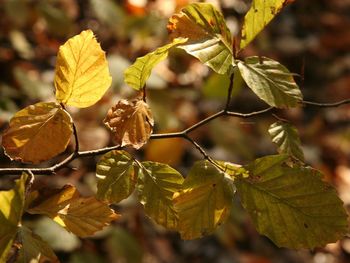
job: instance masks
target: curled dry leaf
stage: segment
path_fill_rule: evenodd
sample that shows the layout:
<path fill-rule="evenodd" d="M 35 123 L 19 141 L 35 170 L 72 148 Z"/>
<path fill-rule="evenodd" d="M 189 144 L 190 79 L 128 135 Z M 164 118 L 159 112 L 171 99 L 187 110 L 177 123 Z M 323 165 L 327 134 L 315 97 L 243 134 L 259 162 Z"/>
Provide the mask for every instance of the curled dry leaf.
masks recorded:
<path fill-rule="evenodd" d="M 105 125 L 113 132 L 114 136 L 114 141 L 121 146 L 131 145 L 133 148 L 138 149 L 142 147 L 148 140 L 153 130 L 154 120 L 151 112 L 149 107 L 147 103 L 140 99 L 131 100 L 131 101 L 123 99 L 119 101 L 116 105 L 109 110 L 105 119 L 104 120 Z"/>

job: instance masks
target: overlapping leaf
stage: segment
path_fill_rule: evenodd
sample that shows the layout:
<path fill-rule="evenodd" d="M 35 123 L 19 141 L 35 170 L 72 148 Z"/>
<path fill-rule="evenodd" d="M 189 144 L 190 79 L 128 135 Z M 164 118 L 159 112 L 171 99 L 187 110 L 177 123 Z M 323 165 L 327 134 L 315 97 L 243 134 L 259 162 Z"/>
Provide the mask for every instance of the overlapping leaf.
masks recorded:
<path fill-rule="evenodd" d="M 48 160 L 60 153 L 64 151 L 68 144 L 72 133 L 72 121 L 70 115 L 57 104 L 55 103 L 45 103 L 41 102 L 27 107 L 16 113 L 10 121 L 9 128 L 3 135 L 2 143 L 7 155 L 12 159 L 24 162 L 28 162 L 37 163 Z"/>
<path fill-rule="evenodd" d="M 301 144 L 297 129 L 292 125 L 288 123 L 279 121 L 272 124 L 269 128 L 269 132 L 273 142 L 277 144 L 279 148 L 280 153 L 288 154 L 290 156 L 303 162 L 304 160 L 304 156 L 303 152 L 301 148 Z"/>
<path fill-rule="evenodd" d="M 111 84 L 111 77 L 109 73 L 108 65 L 105 54 L 96 40 L 92 31 L 87 29 L 69 40 L 60 47 L 57 58 L 54 83 L 56 90 L 56 97 L 59 102 L 65 103 L 65 104 L 82 108 L 90 106 L 96 103 L 104 94 Z"/>
<path fill-rule="evenodd" d="M 19 223 L 20 223 L 23 211 L 25 200 L 25 186 L 28 175 L 23 173 L 20 179 L 16 180 L 15 187 L 8 191 L 0 191 L 0 241 L 0 262 L 5 262 L 13 241 L 16 235 Z"/>
<path fill-rule="evenodd" d="M 18 232 L 18 240 L 20 243 L 20 248 L 18 257 L 16 262 L 26 263 L 27 262 L 46 262 L 55 263 L 59 262 L 55 254 L 49 245 L 45 241 L 41 239 L 41 237 L 33 233 L 28 227 L 22 226 Z"/>
<path fill-rule="evenodd" d="M 115 142 L 121 146 L 130 145 L 136 149 L 141 148 L 148 140 L 153 130 L 154 121 L 149 107 L 146 102 L 140 99 L 131 100 L 131 101 L 122 99 L 113 107 L 109 110 L 105 119 L 104 120 L 105 125 L 113 132 Z"/>
<path fill-rule="evenodd" d="M 40 194 L 38 200 L 34 200 L 31 207 L 27 211 L 33 214 L 43 214 L 50 217 L 59 224 L 64 227 L 69 231 L 81 237 L 85 237 L 90 236 L 104 227 L 110 224 L 110 222 L 120 217 L 112 211 L 106 203 L 97 200 L 93 197 L 81 197 L 74 186 L 67 185 L 60 189 Z"/>
<path fill-rule="evenodd" d="M 266 25 L 279 13 L 284 6 L 295 0 L 253 0 L 251 6 L 249 10 L 245 16 L 241 34 L 241 38 L 240 47 L 242 49 L 247 46 Z"/>
<path fill-rule="evenodd" d="M 283 164 L 288 158 L 286 155 L 278 155 L 274 156 L 269 156 L 258 159 L 246 168 L 250 172 L 250 177 L 236 180 L 236 185 L 244 208 L 249 212 L 258 231 L 262 234 L 267 236 L 279 246 L 298 249 L 303 248 L 312 248 L 322 246 L 328 243 L 336 241 L 346 234 L 348 226 L 346 213 L 342 202 L 337 195 L 333 187 L 322 181 L 322 175 L 318 172 L 310 168 L 290 167 Z"/>
<path fill-rule="evenodd" d="M 96 167 L 96 176 L 98 177 L 97 188 L 97 198 L 101 200 L 105 200 L 112 203 L 117 203 L 126 198 L 134 191 L 137 178 L 137 168 L 135 163 L 131 156 L 127 152 L 123 151 L 116 151 L 111 151 L 102 156 Z"/>
<path fill-rule="evenodd" d="M 198 238 L 211 233 L 221 224 L 224 222 L 227 217 L 232 204 L 233 192 L 223 173 L 207 161 L 201 161 L 196 163 L 191 169 L 183 184 L 182 189 L 174 195 L 174 204 L 179 216 L 179 231 L 183 239 L 191 239 Z"/>
<path fill-rule="evenodd" d="M 125 82 L 133 88 L 137 90 L 141 89 L 145 86 L 146 82 L 150 75 L 152 70 L 156 65 L 167 57 L 170 49 L 175 46 L 186 42 L 188 39 L 181 38 L 177 38 L 172 41 L 172 43 L 166 45 L 158 48 L 154 51 L 149 53 L 142 57 L 137 58 L 134 64 L 127 68 L 124 74 L 125 78 Z"/>
<path fill-rule="evenodd" d="M 295 107 L 302 98 L 302 93 L 295 82 L 291 73 L 282 65 L 276 61 L 263 57 L 260 58 L 255 56 L 247 58 L 244 62 L 240 61 L 238 63 L 238 67 L 244 80 L 250 89 L 261 99 L 270 105 L 278 108 Z"/>
<path fill-rule="evenodd" d="M 177 229 L 178 217 L 172 202 L 173 194 L 181 189 L 181 185 L 183 181 L 183 178 L 179 172 L 169 166 L 168 165 L 154 162 L 142 162 L 143 167 L 140 171 L 138 186 L 139 198 L 145 209 L 146 214 L 159 224 L 169 229 Z"/>
<path fill-rule="evenodd" d="M 227 73 L 233 63 L 232 38 L 229 30 L 225 22 L 223 15 L 210 4 L 206 3 L 193 3 L 182 9 L 180 13 L 173 16 L 170 19 L 167 27 L 169 32 L 173 38 L 181 37 L 189 39 L 187 43 L 178 46 L 188 53 L 195 57 L 218 73 L 223 74 Z"/>

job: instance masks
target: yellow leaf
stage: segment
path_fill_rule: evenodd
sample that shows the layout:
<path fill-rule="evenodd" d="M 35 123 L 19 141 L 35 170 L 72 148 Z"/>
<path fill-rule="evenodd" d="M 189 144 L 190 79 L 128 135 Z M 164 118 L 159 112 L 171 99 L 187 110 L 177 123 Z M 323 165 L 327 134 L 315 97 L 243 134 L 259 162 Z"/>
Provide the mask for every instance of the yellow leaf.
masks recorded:
<path fill-rule="evenodd" d="M 44 214 L 50 217 L 59 224 L 64 227 L 69 231 L 81 237 L 85 237 L 90 236 L 104 227 L 110 224 L 110 222 L 120 217 L 109 208 L 108 204 L 97 200 L 95 197 L 81 197 L 74 186 L 67 185 L 59 190 L 55 190 L 50 193 L 48 189 L 46 193 L 39 195 L 38 201 L 34 200 L 31 208 L 26 211 L 33 214 Z"/>
<path fill-rule="evenodd" d="M 27 107 L 16 113 L 10 121 L 9 127 L 3 136 L 2 142 L 6 154 L 12 159 L 24 162 L 39 163 L 39 162 L 48 160 L 64 151 L 69 143 L 72 132 L 72 120 L 69 114 L 57 104 L 52 102 L 48 103 L 41 102 Z"/>
<path fill-rule="evenodd" d="M 141 148 L 148 140 L 153 130 L 154 121 L 149 107 L 146 102 L 139 99 L 136 99 L 131 101 L 122 99 L 116 105 L 109 110 L 105 119 L 104 120 L 105 125 L 113 132 L 116 143 L 122 146 L 130 145 L 136 149 Z"/>
<path fill-rule="evenodd" d="M 13 241 L 16 235 L 19 223 L 21 219 L 23 211 L 25 195 L 25 185 L 27 178 L 27 174 L 23 173 L 20 179 L 16 180 L 16 183 L 14 188 L 8 191 L 1 191 L 0 194 L 0 262 L 6 262 L 7 255 L 11 247 Z"/>
<path fill-rule="evenodd" d="M 182 190 L 174 194 L 173 201 L 179 217 L 178 229 L 183 239 L 191 239 L 198 238 L 211 233 L 222 223 L 226 220 L 231 207 L 233 195 L 233 190 L 230 186 L 231 182 L 225 178 L 223 173 L 207 161 L 201 161 L 196 163 L 191 169 L 183 184 Z"/>
<path fill-rule="evenodd" d="M 96 103 L 104 94 L 111 84 L 111 77 L 109 73 L 108 65 L 105 54 L 96 40 L 92 31 L 91 30 L 81 31 L 80 34 L 68 40 L 65 44 L 60 47 L 57 58 L 55 73 L 55 78 L 54 82 L 56 90 L 56 99 L 60 102 L 81 108 L 88 107 Z"/>

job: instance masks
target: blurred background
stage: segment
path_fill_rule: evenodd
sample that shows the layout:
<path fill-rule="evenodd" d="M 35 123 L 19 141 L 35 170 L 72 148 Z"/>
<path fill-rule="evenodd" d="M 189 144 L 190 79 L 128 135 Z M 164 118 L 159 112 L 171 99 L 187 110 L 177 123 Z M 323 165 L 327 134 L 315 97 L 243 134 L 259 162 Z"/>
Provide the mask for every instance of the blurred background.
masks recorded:
<path fill-rule="evenodd" d="M 54 89 L 53 84 L 55 61 L 58 48 L 70 37 L 88 28 L 92 29 L 107 55 L 113 82 L 106 96 L 94 106 L 84 109 L 68 108 L 77 126 L 82 151 L 113 145 L 109 133 L 102 123 L 107 110 L 120 99 L 135 96 L 135 92 L 123 82 L 123 72 L 135 59 L 168 42 L 166 26 L 169 17 L 188 3 L 196 1 L 177 0 L 0 0 L 0 132 L 7 128 L 9 119 L 21 108 L 40 101 L 54 101 Z M 227 223 L 220 227 L 214 235 L 191 241 L 182 241 L 177 233 L 170 232 L 156 225 L 144 215 L 141 205 L 133 196 L 113 207 L 123 215 L 122 219 L 91 238 L 80 239 L 64 230 L 48 218 L 25 215 L 25 223 L 52 246 L 62 262 L 76 263 L 139 262 L 242 262 L 246 263 L 291 262 L 350 262 L 350 238 L 345 238 L 337 243 L 311 251 L 297 251 L 278 248 L 266 238 L 258 234 L 237 200 Z M 281 13 L 239 56 L 262 55 L 278 60 L 291 71 L 300 75 L 296 79 L 307 101 L 331 102 L 350 98 L 350 0 L 297 0 Z M 147 84 L 148 90 L 147 97 L 155 119 L 155 132 L 169 132 L 182 130 L 224 107 L 229 78 L 215 73 L 181 50 L 173 50 L 168 59 L 155 68 Z M 350 104 L 334 108 L 303 107 L 277 112 L 278 116 L 290 120 L 299 130 L 307 163 L 323 172 L 327 181 L 335 185 L 346 206 L 350 208 Z M 276 147 L 272 143 L 267 131 L 270 124 L 277 121 L 270 113 L 249 119 L 220 118 L 195 131 L 192 136 L 213 158 L 243 164 L 263 155 L 276 153 Z M 141 160 L 149 160 L 167 163 L 185 174 L 194 161 L 203 158 L 193 146 L 180 139 L 152 140 L 138 152 L 127 149 Z M 53 176 L 38 176 L 34 187 L 51 186 L 60 187 L 68 182 L 76 185 L 83 195 L 93 195 L 96 189 L 95 164 L 99 157 L 91 157 L 73 161 L 71 166 L 79 169 L 63 169 Z M 223 12 L 233 35 L 238 35 L 243 17 L 250 4 L 248 0 L 215 0 L 210 2 Z M 247 88 L 243 86 L 234 92 L 230 110 L 240 112 L 252 112 L 267 107 Z M 19 163 L 11 162 L 0 150 L 0 167 L 20 167 Z M 49 166 L 66 156 L 62 155 L 42 165 Z M 6 180 L 1 179 L 0 188 L 6 188 Z M 71 145 L 66 154 L 73 150 Z"/>

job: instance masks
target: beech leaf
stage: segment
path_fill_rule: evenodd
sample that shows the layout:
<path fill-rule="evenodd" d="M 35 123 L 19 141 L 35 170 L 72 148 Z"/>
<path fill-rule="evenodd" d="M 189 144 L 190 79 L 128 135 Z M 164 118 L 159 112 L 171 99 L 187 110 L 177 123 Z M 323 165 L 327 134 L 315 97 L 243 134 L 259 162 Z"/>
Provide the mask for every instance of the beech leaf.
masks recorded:
<path fill-rule="evenodd" d="M 111 203 L 117 203 L 126 198 L 134 191 L 137 179 L 137 175 L 138 171 L 135 163 L 131 156 L 127 152 L 114 150 L 109 152 L 102 156 L 102 157 L 97 164 L 96 171 L 96 176 L 98 177 L 97 188 L 97 197 L 98 199 L 107 201 Z"/>
<path fill-rule="evenodd" d="M 24 205 L 25 201 L 25 187 L 28 176 L 26 173 L 23 173 L 20 179 L 16 180 L 14 188 L 10 190 L 6 191 L 0 191 L 0 255 L 0 262 L 6 262 L 7 256 L 9 252 L 16 235 L 19 223 L 20 223 L 23 212 Z"/>
<path fill-rule="evenodd" d="M 104 51 L 102 50 L 93 33 L 91 30 L 86 30 L 71 38 L 63 45 L 59 49 L 56 65 L 54 82 L 56 90 L 56 100 L 68 105 L 81 108 L 88 107 L 96 103 L 104 94 L 111 84 L 111 77 L 109 73 L 108 64 Z"/>
<path fill-rule="evenodd" d="M 9 127 L 3 135 L 2 143 L 6 154 L 13 160 L 25 162 L 37 163 L 48 160 L 64 151 L 69 143 L 72 132 L 72 120 L 69 114 L 57 104 L 52 102 L 47 103 L 41 102 L 25 108 L 16 113 L 10 121 Z"/>
<path fill-rule="evenodd" d="M 140 200 L 144 207 L 146 214 L 159 224 L 169 229 L 177 229 L 178 218 L 172 202 L 173 194 L 181 189 L 181 185 L 183 181 L 182 175 L 176 170 L 165 164 L 153 162 L 142 162 L 143 169 L 140 169 L 140 174 L 138 182 L 138 191 Z"/>
<path fill-rule="evenodd" d="M 304 155 L 301 146 L 301 144 L 297 129 L 292 125 L 288 123 L 279 121 L 274 123 L 270 126 L 268 130 L 273 142 L 277 144 L 279 148 L 279 153 L 287 154 L 292 157 L 303 162 L 304 160 Z"/>
<path fill-rule="evenodd" d="M 158 63 L 167 58 L 169 50 L 173 47 L 180 44 L 184 43 L 188 40 L 183 38 L 173 39 L 172 43 L 166 45 L 158 48 L 154 51 L 149 53 L 142 57 L 138 57 L 134 64 L 127 68 L 124 74 L 125 78 L 125 82 L 133 88 L 137 90 L 141 89 L 145 86 L 146 82 L 150 75 L 152 70 Z"/>
<path fill-rule="evenodd" d="M 183 239 L 192 239 L 201 237 L 213 233 L 216 228 L 226 220 L 232 205 L 233 194 L 233 190 L 230 186 L 231 182 L 225 178 L 225 174 L 207 161 L 199 161 L 194 164 L 184 182 L 181 190 L 174 195 L 174 204 L 179 216 L 179 231 Z"/>
<path fill-rule="evenodd" d="M 191 55 L 199 59 L 203 63 L 207 65 L 219 74 L 224 74 L 228 72 L 233 62 L 232 39 L 231 34 L 225 22 L 223 15 L 210 4 L 206 3 L 193 3 L 183 8 L 180 13 L 173 15 L 170 19 L 167 27 L 171 37 L 176 38 L 180 37 L 189 39 L 186 43 L 179 45 L 179 48 L 183 49 Z"/>
<path fill-rule="evenodd" d="M 288 159 L 288 155 L 275 155 L 257 159 L 251 164 L 245 167 L 249 172 L 250 176 L 246 178 L 241 178 L 235 181 L 243 206 L 248 211 L 252 218 L 255 226 L 260 233 L 267 236 L 278 246 L 297 249 L 321 247 L 328 243 L 335 242 L 347 233 L 348 228 L 347 215 L 342 203 L 333 187 L 322 180 L 322 175 L 317 171 L 311 168 L 295 167 L 291 168 L 283 163 Z"/>
<path fill-rule="evenodd" d="M 154 120 L 151 112 L 149 107 L 146 102 L 140 99 L 128 100 L 122 99 L 113 107 L 109 110 L 105 119 L 104 120 L 105 125 L 113 132 L 115 142 L 119 145 L 123 147 L 124 146 L 131 145 L 133 148 L 138 149 L 142 147 L 148 140 L 153 130 Z"/>
<path fill-rule="evenodd" d="M 261 31 L 281 10 L 284 6 L 294 1 L 295 0 L 253 0 L 250 8 L 244 18 L 243 27 L 242 26 L 241 36 L 240 49 L 245 48 Z"/>
<path fill-rule="evenodd" d="M 26 263 L 29 262 L 33 263 L 38 262 L 50 262 L 59 263 L 58 259 L 48 243 L 41 239 L 41 237 L 33 233 L 28 227 L 22 226 L 17 233 L 20 244 L 19 254 L 16 262 Z"/>
<path fill-rule="evenodd" d="M 104 227 L 110 224 L 110 222 L 118 218 L 120 216 L 112 211 L 106 203 L 97 200 L 93 197 L 81 197 L 74 186 L 66 185 L 63 188 L 54 190 L 53 189 L 49 189 L 39 194 L 38 200 L 33 201 L 30 208 L 26 211 L 32 214 L 43 214 L 49 216 L 56 222 L 67 229 L 69 231 L 81 237 L 85 237 L 90 236 Z"/>
<path fill-rule="evenodd" d="M 277 107 L 279 108 L 294 107 L 303 99 L 301 91 L 295 82 L 291 73 L 282 65 L 278 62 L 266 57 L 257 57 L 256 56 L 247 58 L 244 62 L 240 61 L 238 63 L 238 67 L 242 77 L 250 89 L 261 99 L 271 106 Z"/>

